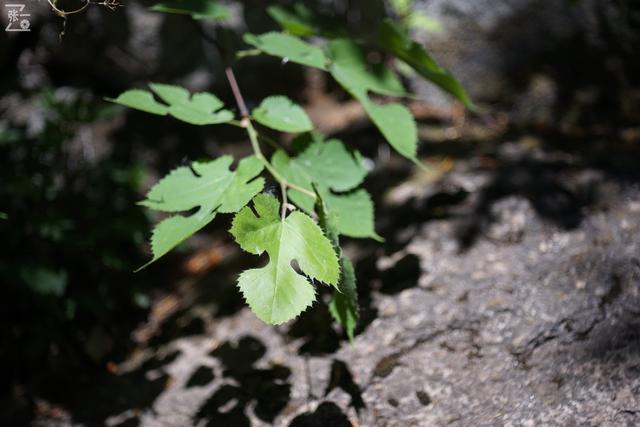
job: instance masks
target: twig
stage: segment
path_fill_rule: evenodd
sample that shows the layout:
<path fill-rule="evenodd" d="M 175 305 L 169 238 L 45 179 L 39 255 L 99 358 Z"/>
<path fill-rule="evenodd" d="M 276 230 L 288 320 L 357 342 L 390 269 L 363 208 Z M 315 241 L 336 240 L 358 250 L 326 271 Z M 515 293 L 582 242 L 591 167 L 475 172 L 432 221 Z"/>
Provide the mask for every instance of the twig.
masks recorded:
<path fill-rule="evenodd" d="M 78 13 L 82 11 L 88 7 L 91 3 L 90 0 L 86 0 L 84 5 L 77 9 L 70 11 L 65 11 L 60 9 L 54 4 L 52 0 L 47 0 L 51 7 L 57 15 L 64 18 L 65 16 L 73 14 Z"/>
<path fill-rule="evenodd" d="M 235 99 L 243 119 L 249 117 L 249 112 L 241 93 L 234 75 L 233 71 L 230 66 L 225 66 L 225 72 L 226 76 L 231 88 Z"/>
<path fill-rule="evenodd" d="M 98 2 L 90 0 L 85 0 L 85 3 L 80 7 L 76 9 L 70 11 L 66 11 L 58 8 L 52 0 L 47 0 L 47 1 L 56 14 L 61 17 L 64 18 L 69 15 L 75 14 L 81 12 L 85 9 L 92 4 L 97 5 L 104 6 L 114 11 L 117 7 L 123 6 L 119 2 L 119 0 L 106 0 Z"/>
<path fill-rule="evenodd" d="M 291 188 L 309 196 L 315 200 L 317 194 L 307 189 L 299 186 L 288 181 L 278 173 L 261 151 L 258 140 L 260 138 L 276 148 L 280 148 L 277 143 L 268 137 L 259 135 L 251 122 L 249 111 L 237 82 L 235 75 L 229 61 L 229 57 L 228 53 L 216 39 L 208 35 L 201 26 L 196 23 L 198 30 L 204 39 L 213 45 L 219 52 L 225 63 L 225 73 L 242 118 L 240 122 L 233 121 L 229 124 L 242 127 L 246 129 L 255 155 L 263 164 L 265 168 L 281 186 L 283 203 L 282 218 L 285 218 L 287 206 L 287 188 Z"/>
<path fill-rule="evenodd" d="M 269 145 L 276 150 L 283 150 L 283 147 L 282 147 L 272 138 L 262 133 L 258 133 L 258 137 Z"/>
<path fill-rule="evenodd" d="M 247 130 L 252 146 L 254 153 L 259 160 L 261 160 L 265 167 L 278 183 L 285 186 L 303 193 L 315 199 L 316 195 L 311 191 L 290 182 L 289 182 L 277 172 L 263 154 L 259 146 L 258 139 L 258 135 L 249 118 L 248 117 L 242 120 L 243 125 Z"/>

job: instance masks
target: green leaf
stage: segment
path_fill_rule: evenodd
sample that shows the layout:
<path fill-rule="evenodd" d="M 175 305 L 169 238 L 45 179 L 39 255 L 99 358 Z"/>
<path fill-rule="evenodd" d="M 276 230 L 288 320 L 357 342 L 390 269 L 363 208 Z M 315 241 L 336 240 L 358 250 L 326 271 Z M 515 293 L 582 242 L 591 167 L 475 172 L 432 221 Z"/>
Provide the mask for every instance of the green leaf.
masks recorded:
<path fill-rule="evenodd" d="M 356 278 L 352 262 L 348 258 L 343 255 L 340 259 L 341 274 L 339 284 L 339 291 L 335 291 L 329 305 L 329 310 L 332 316 L 344 329 L 351 342 L 353 342 L 355 329 L 359 318 L 359 314 L 356 285 Z"/>
<path fill-rule="evenodd" d="M 476 108 L 462 86 L 451 73 L 436 63 L 434 59 L 428 54 L 422 45 L 410 39 L 406 31 L 399 26 L 388 20 L 383 23 L 379 40 L 380 46 L 410 66 L 423 77 L 429 80 L 465 104 L 468 108 L 472 109 Z"/>
<path fill-rule="evenodd" d="M 252 117 L 258 122 L 263 125 L 276 130 L 284 132 L 299 133 L 313 130 L 313 124 L 304 110 L 298 105 L 292 102 L 289 98 L 282 96 L 273 96 L 265 99 L 262 102 L 252 113 Z"/>
<path fill-rule="evenodd" d="M 441 22 L 437 19 L 420 12 L 414 12 L 407 18 L 407 22 L 410 27 L 414 28 L 428 32 L 435 33 L 439 33 L 443 32 L 443 26 Z"/>
<path fill-rule="evenodd" d="M 267 252 L 269 259 L 267 265 L 261 268 L 248 270 L 239 275 L 238 285 L 253 312 L 262 320 L 271 324 L 279 324 L 292 319 L 298 315 L 315 301 L 315 291 L 308 279 L 294 270 L 291 262 L 296 261 L 301 271 L 310 278 L 336 286 L 340 275 L 338 260 L 330 242 L 310 217 L 298 211 L 292 213 L 284 219 L 280 217 L 280 204 L 275 197 L 264 194 L 254 197 L 254 210 L 247 207 L 241 210 L 235 217 L 230 231 L 243 250 L 258 255 Z"/>
<path fill-rule="evenodd" d="M 396 151 L 407 158 L 416 161 L 417 149 L 417 127 L 414 119 L 410 111 L 402 105 L 394 103 L 390 103 L 385 105 L 378 105 L 370 101 L 362 102 L 365 110 L 381 132 L 385 138 Z"/>
<path fill-rule="evenodd" d="M 347 39 L 336 39 L 329 44 L 330 55 L 333 61 L 330 67 L 330 73 L 350 94 L 360 102 L 371 119 L 394 149 L 407 158 L 416 161 L 417 147 L 417 129 L 414 119 L 407 108 L 397 103 L 390 103 L 383 105 L 376 104 L 369 97 L 368 92 L 374 92 L 385 95 L 400 96 L 407 94 L 402 85 L 393 72 L 384 66 L 369 67 L 360 49 L 356 43 Z"/>
<path fill-rule="evenodd" d="M 153 259 L 141 268 L 145 267 L 167 253 L 173 248 L 212 221 L 218 212 L 227 213 L 237 212 L 264 188 L 264 179 L 255 177 L 261 173 L 263 165 L 254 155 L 241 160 L 236 171 L 230 171 L 229 168 L 233 160 L 231 156 L 223 156 L 213 161 L 192 163 L 191 168 L 184 166 L 173 170 L 152 188 L 141 205 L 159 211 L 172 213 L 189 211 L 197 208 L 196 212 L 188 216 L 177 215 L 166 218 L 157 225 L 152 233 L 151 244 Z"/>
<path fill-rule="evenodd" d="M 326 70 L 327 59 L 322 49 L 316 46 L 314 46 L 295 36 L 283 33 L 275 32 L 270 32 L 265 34 L 259 35 L 246 34 L 244 37 L 245 42 L 254 46 L 266 54 L 279 57 L 299 64 Z"/>
<path fill-rule="evenodd" d="M 330 17 L 318 15 L 301 3 L 297 3 L 292 6 L 287 6 L 275 5 L 267 8 L 268 13 L 281 27 L 285 31 L 293 35 L 304 37 L 315 35 L 320 35 L 326 37 L 334 37 L 345 36 L 348 32 L 343 24 L 336 20 Z"/>
<path fill-rule="evenodd" d="M 412 0 L 390 0 L 390 4 L 396 14 L 402 16 L 410 15 L 413 4 Z"/>
<path fill-rule="evenodd" d="M 231 14 L 229 9 L 225 6 L 216 1 L 210 0 L 166 0 L 151 7 L 150 10 L 157 12 L 184 14 L 190 15 L 193 19 L 208 19 L 221 20 L 229 18 Z"/>
<path fill-rule="evenodd" d="M 129 90 L 119 95 L 117 99 L 105 98 L 109 101 L 123 105 L 131 108 L 140 110 L 148 113 L 160 115 L 166 115 L 168 112 L 168 107 L 156 101 L 151 93 L 145 90 L 133 89 L 134 90 Z"/>
<path fill-rule="evenodd" d="M 340 234 L 352 237 L 381 239 L 374 231 L 374 213 L 371 198 L 365 190 L 353 190 L 362 182 L 366 174 L 360 154 L 349 152 L 341 141 L 333 139 L 324 142 L 318 134 L 307 134 L 296 139 L 293 145 L 306 145 L 297 157 L 291 158 L 283 150 L 278 150 L 271 159 L 272 166 L 289 182 L 313 192 L 313 183 L 317 186 L 330 209 L 337 214 L 337 228 Z M 307 212 L 314 212 L 314 197 L 294 189 L 289 189 L 288 194 L 292 202 Z"/>
<path fill-rule="evenodd" d="M 351 237 L 358 238 L 370 238 L 380 241 L 384 240 L 375 231 L 374 205 L 370 195 L 366 190 L 361 189 L 347 193 L 338 195 L 325 191 L 324 197 L 329 207 L 337 213 L 337 224 L 340 234 Z"/>
<path fill-rule="evenodd" d="M 314 21 L 315 19 L 313 13 L 304 5 L 299 3 L 292 6 L 284 6 L 276 5 L 268 7 L 267 10 L 268 14 L 282 27 L 282 29 L 293 35 L 304 37 L 314 35 L 319 31 Z"/>
<path fill-rule="evenodd" d="M 221 109 L 224 105 L 218 98 L 207 92 L 191 94 L 184 88 L 177 86 L 161 84 L 149 84 L 152 90 L 167 105 L 157 102 L 150 92 L 138 89 L 125 91 L 115 99 L 106 98 L 109 101 L 146 112 L 159 115 L 165 115 L 169 114 L 178 119 L 194 125 L 204 125 L 224 123 L 233 120 L 233 115 L 230 111 Z"/>
<path fill-rule="evenodd" d="M 350 39 L 336 39 L 331 42 L 328 47 L 333 66 L 330 70 L 333 76 L 335 71 L 348 85 L 347 90 L 351 91 L 364 92 L 371 91 L 379 94 L 393 96 L 405 96 L 407 93 L 402 84 L 395 74 L 387 67 L 383 63 L 373 64 L 368 63 L 359 45 L 354 41 Z"/>
<path fill-rule="evenodd" d="M 353 189 L 362 183 L 367 173 L 360 153 L 356 150 L 350 151 L 339 139 L 330 139 L 325 141 L 319 133 L 308 133 L 299 136 L 293 141 L 293 145 L 301 147 L 294 166 L 298 168 L 301 173 L 307 173 L 309 177 L 315 177 L 318 183 L 322 183 L 335 191 L 347 191 Z"/>
<path fill-rule="evenodd" d="M 329 307 L 330 314 L 344 329 L 351 342 L 353 342 L 355 329 L 357 325 L 359 314 L 355 273 L 351 261 L 343 254 L 339 244 L 339 237 L 337 229 L 336 216 L 334 212 L 328 210 L 327 204 L 320 193 L 316 191 L 317 197 L 315 208 L 319 218 L 319 223 L 331 241 L 340 257 L 340 266 L 341 272 L 338 284 L 338 289 L 334 291 Z"/>
<path fill-rule="evenodd" d="M 8 219 L 8 215 L 6 213 L 2 212 L 0 212 L 0 219 L 6 220 Z"/>

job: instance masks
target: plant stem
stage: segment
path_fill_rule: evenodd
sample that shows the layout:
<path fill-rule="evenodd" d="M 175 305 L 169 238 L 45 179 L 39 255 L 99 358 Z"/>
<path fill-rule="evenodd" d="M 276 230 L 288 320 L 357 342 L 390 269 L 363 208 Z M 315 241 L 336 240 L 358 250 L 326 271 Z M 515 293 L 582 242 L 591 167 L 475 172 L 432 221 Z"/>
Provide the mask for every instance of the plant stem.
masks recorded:
<path fill-rule="evenodd" d="M 258 140 L 259 136 L 252 123 L 241 92 L 237 84 L 232 68 L 228 65 L 224 70 L 243 118 L 240 122 L 240 126 L 246 129 L 255 155 L 262 163 L 275 180 L 279 182 L 282 190 L 283 208 L 282 216 L 283 220 L 286 213 L 287 199 L 287 187 L 303 193 L 315 199 L 317 195 L 313 192 L 297 185 L 289 182 L 276 171 L 261 151 Z"/>
<path fill-rule="evenodd" d="M 255 156 L 261 161 L 266 169 L 281 186 L 282 198 L 282 221 L 285 218 L 288 201 L 287 196 L 287 187 L 303 193 L 311 197 L 315 200 L 317 194 L 304 188 L 289 182 L 276 171 L 261 151 L 258 140 L 260 138 L 277 149 L 282 148 L 272 139 L 264 135 L 259 135 L 251 123 L 250 114 L 230 64 L 229 52 L 214 38 L 208 35 L 201 26 L 196 23 L 196 27 L 204 40 L 212 44 L 219 52 L 225 63 L 225 74 L 231 89 L 242 118 L 240 122 L 233 120 L 229 122 L 230 125 L 242 127 L 247 130 Z"/>
<path fill-rule="evenodd" d="M 272 138 L 264 134 L 260 133 L 258 133 L 258 138 L 266 143 L 276 150 L 282 150 L 286 152 L 283 147 L 282 147 Z"/>
<path fill-rule="evenodd" d="M 273 177 L 277 181 L 284 187 L 287 187 L 301 192 L 315 199 L 316 195 L 311 191 L 297 185 L 289 182 L 276 171 L 261 151 L 258 141 L 258 135 L 249 118 L 245 118 L 242 122 L 243 125 L 247 130 L 252 146 L 254 153 L 259 160 L 263 163 L 265 167 Z M 283 199 L 287 196 L 283 195 Z"/>
<path fill-rule="evenodd" d="M 231 88 L 242 117 L 247 119 L 249 116 L 249 112 L 243 97 L 238 86 L 235 76 L 231 67 L 225 67 L 225 72 L 226 76 Z"/>
<path fill-rule="evenodd" d="M 274 149 L 277 150 L 284 150 L 284 147 L 282 147 L 272 138 L 264 134 L 257 132 L 258 138 L 260 140 L 264 141 Z M 242 124 L 242 122 L 236 120 L 232 120 L 226 123 L 227 124 L 245 129 L 244 128 L 246 127 Z"/>

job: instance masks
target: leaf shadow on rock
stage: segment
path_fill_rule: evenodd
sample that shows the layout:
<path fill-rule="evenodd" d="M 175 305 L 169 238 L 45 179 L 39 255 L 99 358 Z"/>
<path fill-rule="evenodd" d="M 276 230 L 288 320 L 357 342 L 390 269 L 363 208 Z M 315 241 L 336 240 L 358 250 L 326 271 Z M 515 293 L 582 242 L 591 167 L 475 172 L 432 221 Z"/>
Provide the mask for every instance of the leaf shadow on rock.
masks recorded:
<path fill-rule="evenodd" d="M 340 335 L 331 326 L 333 321 L 326 305 L 324 304 L 316 303 L 295 320 L 287 330 L 287 334 L 293 338 L 300 338 L 303 342 L 298 350 L 299 354 L 306 355 L 318 355 L 331 354 L 338 350 L 340 346 Z"/>
<path fill-rule="evenodd" d="M 513 197 L 525 200 L 541 221 L 563 230 L 573 230 L 580 226 L 585 214 L 585 209 L 598 203 L 603 179 L 598 173 L 605 172 L 604 176 L 614 176 L 612 171 L 604 167 L 593 167 L 574 151 L 563 152 L 552 146 L 532 150 L 519 143 L 493 146 L 474 153 L 466 151 L 475 149 L 465 141 L 457 141 L 443 148 L 441 143 L 423 144 L 423 149 L 433 156 L 443 155 L 464 158 L 475 158 L 479 161 L 465 162 L 465 174 L 469 174 L 468 180 L 473 181 L 474 190 L 467 190 L 460 180 L 451 179 L 446 175 L 438 182 L 425 186 L 423 194 L 410 197 L 399 205 L 385 207 L 380 211 L 381 233 L 387 240 L 385 247 L 392 253 L 405 247 L 413 237 L 417 228 L 433 220 L 451 219 L 459 250 L 463 252 L 469 249 L 482 237 L 487 235 L 489 229 L 501 220 L 495 215 L 502 212 L 499 202 Z"/>
<path fill-rule="evenodd" d="M 325 391 L 325 397 L 334 389 L 339 388 L 348 394 L 351 398 L 350 404 L 358 412 L 366 406 L 366 405 L 362 397 L 362 390 L 354 380 L 351 372 L 347 364 L 340 360 L 334 359 L 331 366 L 330 378 Z"/>
<path fill-rule="evenodd" d="M 203 365 L 197 368 L 186 383 L 185 387 L 188 388 L 201 386 L 205 386 L 210 383 L 215 379 L 215 375 L 213 370 L 211 367 Z"/>
<path fill-rule="evenodd" d="M 259 339 L 249 336 L 241 337 L 237 344 L 226 342 L 212 352 L 211 356 L 219 359 L 223 366 L 223 376 L 225 381 L 199 409 L 194 419 L 195 424 L 205 419 L 207 426 L 251 426 L 251 421 L 245 412 L 251 407 L 256 417 L 267 423 L 273 423 L 274 419 L 287 406 L 291 393 L 291 386 L 288 381 L 291 374 L 290 369 L 286 366 L 275 364 L 268 368 L 258 368 L 254 365 L 259 362 L 266 353 L 266 347 Z"/>
<path fill-rule="evenodd" d="M 495 219 L 492 214 L 492 207 L 497 201 L 510 196 L 519 196 L 526 199 L 541 219 L 563 230 L 571 230 L 577 228 L 583 220 L 583 208 L 593 203 L 595 195 L 591 186 L 573 190 L 566 182 L 566 172 L 572 172 L 575 166 L 563 161 L 549 161 L 526 158 L 503 162 L 493 172 L 489 183 L 479 191 L 470 210 L 462 216 L 456 231 L 461 250 L 468 250 Z"/>
<path fill-rule="evenodd" d="M 76 372 L 73 376 L 67 377 L 66 382 L 60 379 L 47 385 L 50 387 L 42 391 L 43 397 L 55 405 L 59 405 L 68 411 L 74 423 L 89 426 L 97 426 L 104 425 L 106 418 L 113 416 L 119 416 L 124 419 L 120 425 L 139 425 L 137 414 L 151 409 L 156 399 L 167 386 L 171 378 L 164 368 L 178 358 L 180 351 L 175 351 L 162 355 L 156 354 L 135 369 L 121 374 L 116 374 L 104 371 L 96 375 L 85 374 Z"/>
<path fill-rule="evenodd" d="M 205 321 L 200 317 L 193 315 L 190 309 L 186 308 L 178 311 L 163 321 L 160 330 L 149 340 L 149 344 L 154 348 L 158 348 L 179 338 L 190 336 L 201 335 L 205 333 Z"/>
<path fill-rule="evenodd" d="M 322 402 L 315 411 L 301 414 L 295 417 L 289 425 L 289 427 L 323 427 L 327 426 L 338 427 L 352 427 L 352 424 L 348 418 L 336 404 L 330 401 Z"/>
<path fill-rule="evenodd" d="M 388 268 L 381 270 L 376 265 L 378 254 L 374 252 L 356 262 L 355 267 L 357 280 L 359 311 L 359 319 L 355 334 L 361 333 L 377 316 L 377 308 L 373 305 L 372 292 L 377 292 L 389 295 L 394 295 L 406 289 L 416 286 L 421 273 L 419 258 L 413 254 L 407 254 L 401 258 Z M 316 303 L 293 322 L 286 332 L 289 337 L 301 339 L 302 343 L 298 350 L 299 354 L 316 356 L 330 354 L 336 352 L 345 338 L 331 327 L 333 321 L 325 304 Z M 321 289 L 319 299 L 324 295 L 326 290 Z"/>

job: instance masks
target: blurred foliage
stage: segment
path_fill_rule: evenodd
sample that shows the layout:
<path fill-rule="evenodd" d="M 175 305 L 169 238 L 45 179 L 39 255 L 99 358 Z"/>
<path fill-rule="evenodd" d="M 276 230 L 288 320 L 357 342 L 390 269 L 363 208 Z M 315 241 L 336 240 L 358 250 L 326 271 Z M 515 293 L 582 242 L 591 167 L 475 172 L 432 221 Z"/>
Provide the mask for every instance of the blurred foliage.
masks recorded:
<path fill-rule="evenodd" d="M 39 130 L 14 127 L 6 120 L 0 121 L 0 197 L 4 214 L 0 226 L 3 244 L 0 250 L 0 275 L 3 279 L 4 292 L 0 312 L 9 334 L 3 334 L 0 346 L 0 364 L 14 368 L 17 363 L 25 369 L 60 350 L 57 345 L 62 342 L 71 344 L 63 352 L 88 355 L 97 362 L 110 350 L 109 346 L 97 351 L 88 344 L 98 330 L 110 337 L 115 334 L 114 320 L 124 311 L 129 312 L 145 303 L 145 292 L 131 284 L 131 272 L 136 260 L 142 258 L 138 252 L 148 223 L 142 211 L 133 208 L 145 172 L 139 165 L 120 162 L 109 156 L 92 153 L 95 149 L 81 128 L 110 119 L 116 110 L 95 100 L 93 96 L 81 96 L 74 92 L 61 97 L 48 88 L 37 94 L 38 103 L 30 114 L 42 114 Z M 20 369 L 10 371 L 14 375 L 21 375 Z"/>
<path fill-rule="evenodd" d="M 420 11 L 415 9 L 414 5 L 412 0 L 390 0 L 389 3 L 394 12 L 402 22 L 407 29 L 411 29 L 428 32 L 439 33 L 443 31 L 443 24 L 438 20 Z"/>

